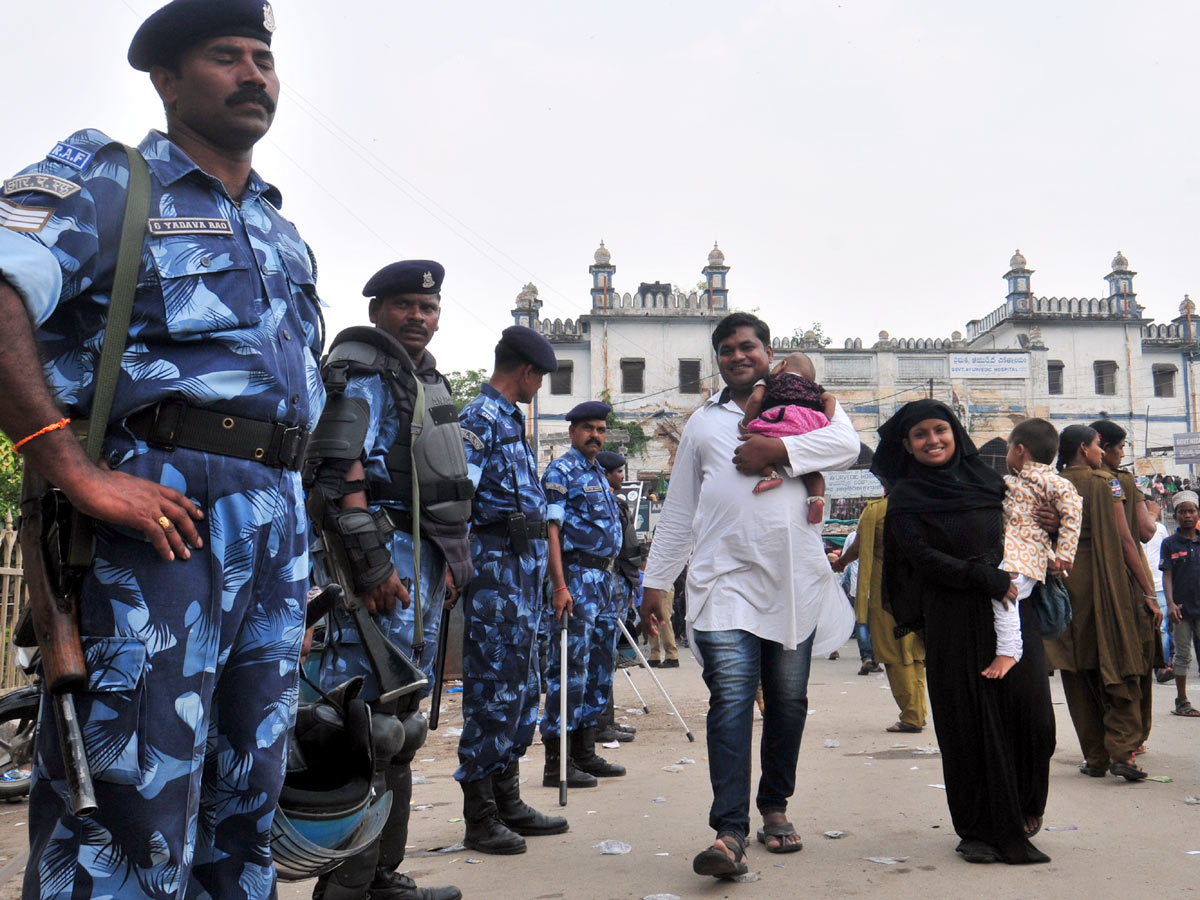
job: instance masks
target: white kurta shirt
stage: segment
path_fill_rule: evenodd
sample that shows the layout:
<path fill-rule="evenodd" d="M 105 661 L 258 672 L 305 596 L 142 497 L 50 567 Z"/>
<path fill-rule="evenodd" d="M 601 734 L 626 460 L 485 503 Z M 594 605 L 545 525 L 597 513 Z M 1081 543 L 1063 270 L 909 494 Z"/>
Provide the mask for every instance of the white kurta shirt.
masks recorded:
<path fill-rule="evenodd" d="M 656 527 L 644 579 L 645 587 L 669 589 L 685 564 L 689 564 L 687 583 L 687 620 L 690 628 L 703 631 L 743 630 L 792 649 L 816 631 L 813 654 L 824 654 L 844 644 L 854 627 L 853 612 L 825 556 L 820 525 L 808 523 L 807 491 L 799 477 L 786 477 L 782 486 L 757 495 L 752 493 L 759 476 L 738 474 L 733 462 L 743 410 L 731 399 L 722 404 L 718 395 L 711 398 L 688 420 L 678 448 L 665 505 Z M 783 438 L 793 473 L 849 468 L 858 458 L 861 444 L 849 417 L 839 404 L 830 425 L 805 434 Z"/>

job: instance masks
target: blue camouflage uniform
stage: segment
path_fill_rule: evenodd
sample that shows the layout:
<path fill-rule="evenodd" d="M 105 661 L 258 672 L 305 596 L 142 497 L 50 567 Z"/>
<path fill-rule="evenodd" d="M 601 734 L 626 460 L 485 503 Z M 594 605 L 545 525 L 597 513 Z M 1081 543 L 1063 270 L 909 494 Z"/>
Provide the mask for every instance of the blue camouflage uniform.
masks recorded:
<path fill-rule="evenodd" d="M 206 513 L 197 525 L 205 545 L 187 560 L 163 561 L 141 535 L 99 525 L 94 564 L 82 583 L 81 627 L 91 686 L 77 702 L 100 809 L 87 821 L 71 816 L 53 716 L 41 716 L 29 813 L 31 852 L 25 876 L 24 897 L 269 897 L 275 889 L 268 835 L 284 773 L 286 734 L 294 707 L 308 565 L 307 525 L 298 471 L 196 450 L 152 448 L 122 424 L 127 415 L 162 401 L 175 398 L 225 414 L 308 428 L 320 414 L 325 395 L 316 363 L 324 337 L 310 256 L 295 227 L 280 215 L 280 193 L 253 172 L 239 210 L 222 186 L 156 131 L 139 145 L 151 171 L 151 202 L 132 317 L 104 458 L 112 468 L 178 488 Z M 80 131 L 4 186 L 0 212 L 0 272 L 22 297 L 36 323 L 50 389 L 69 416 L 86 416 L 107 312 L 129 171 L 124 150 L 98 131 Z"/>
<path fill-rule="evenodd" d="M 563 571 L 573 606 L 568 625 L 568 732 L 597 725 L 607 703 L 612 681 L 613 650 L 595 655 L 597 616 L 612 605 L 612 561 L 620 548 L 623 536 L 617 501 L 599 464 L 589 462 L 579 450 L 572 448 L 549 465 L 541 481 L 549 502 L 547 518 L 559 524 Z M 546 707 L 540 728 L 544 740 L 560 735 L 560 653 L 551 653 L 548 661 Z M 613 619 L 606 641 L 615 641 L 616 624 Z M 598 568 L 592 563 L 608 559 L 608 568 Z M 580 561 L 577 553 L 596 558 L 592 562 Z M 606 682 L 600 667 L 607 664 L 609 668 Z"/>
<path fill-rule="evenodd" d="M 539 698 L 536 644 L 538 622 L 544 605 L 542 589 L 547 563 L 547 540 L 531 537 L 527 552 L 517 555 L 503 529 L 509 515 L 521 511 L 531 524 L 546 521 L 546 498 L 536 472 L 536 459 L 525 438 L 525 422 L 520 410 L 490 385 L 482 385 L 481 392 L 460 413 L 469 476 L 477 489 L 472 504 L 470 544 L 475 573 L 464 596 L 463 697 L 464 726 L 459 745 L 460 765 L 454 775 L 459 782 L 471 782 L 497 774 L 519 760 L 533 738 Z"/>
<path fill-rule="evenodd" d="M 422 538 L 420 550 L 421 578 L 419 584 L 425 646 L 420 661 L 413 656 L 414 604 L 405 609 L 398 604 L 390 613 L 378 614 L 375 618 L 390 642 L 421 666 L 429 683 L 422 691 L 421 697 L 430 694 L 434 679 L 434 663 L 442 608 L 446 593 L 445 562 L 438 545 Z M 393 391 L 381 375 L 359 376 L 349 379 L 345 392 L 347 396 L 363 400 L 370 410 L 365 445 L 367 450 L 364 466 L 367 484 L 387 485 L 392 480 L 386 466 L 386 456 L 397 439 L 401 416 Z M 333 630 L 329 635 L 322 658 L 321 685 L 328 690 L 357 675 L 365 676 L 361 698 L 369 701 L 378 699 L 379 690 L 351 616 L 338 608 L 333 614 Z M 391 558 L 399 576 L 413 583 L 414 565 L 412 531 L 398 527 L 391 535 Z M 387 499 L 370 504 L 372 511 L 381 507 L 407 514 L 411 512 L 409 503 L 399 499 Z M 432 355 L 426 350 L 417 369 L 419 376 L 436 375 Z"/>

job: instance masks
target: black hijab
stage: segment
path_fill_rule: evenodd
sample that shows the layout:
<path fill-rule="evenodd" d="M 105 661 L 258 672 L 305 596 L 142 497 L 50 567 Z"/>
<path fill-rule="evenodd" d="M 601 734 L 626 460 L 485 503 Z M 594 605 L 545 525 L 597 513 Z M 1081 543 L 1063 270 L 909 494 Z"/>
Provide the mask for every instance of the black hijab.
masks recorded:
<path fill-rule="evenodd" d="M 977 448 L 949 407 L 939 401 L 924 399 L 904 404 L 878 431 L 880 441 L 873 458 L 871 470 L 889 489 L 889 512 L 930 513 L 1000 507 L 1006 488 L 1003 478 L 979 458 Z M 955 454 L 948 463 L 936 468 L 919 464 L 902 444 L 912 427 L 927 419 L 943 420 L 950 424 L 955 442 Z"/>

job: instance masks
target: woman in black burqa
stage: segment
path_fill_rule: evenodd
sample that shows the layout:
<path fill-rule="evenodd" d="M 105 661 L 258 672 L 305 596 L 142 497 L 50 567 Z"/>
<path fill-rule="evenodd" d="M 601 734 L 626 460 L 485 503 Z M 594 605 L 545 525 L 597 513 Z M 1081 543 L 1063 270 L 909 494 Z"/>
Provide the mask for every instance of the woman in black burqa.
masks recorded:
<path fill-rule="evenodd" d="M 927 681 L 953 825 L 961 840 L 956 850 L 971 862 L 1037 863 L 1050 860 L 1028 841 L 1040 827 L 1048 789 L 1049 763 L 1056 741 L 1043 643 L 1032 604 L 1020 603 L 1024 656 L 1002 679 L 986 679 L 981 673 L 994 657 L 995 639 L 991 601 L 1010 594 L 1011 576 L 998 567 L 1003 557 L 1003 478 L 978 458 L 978 451 L 950 409 L 939 401 L 923 400 L 907 404 L 879 429 L 880 440 L 871 469 L 890 489 L 884 541 L 884 598 L 897 622 L 897 634 L 924 630 Z"/>

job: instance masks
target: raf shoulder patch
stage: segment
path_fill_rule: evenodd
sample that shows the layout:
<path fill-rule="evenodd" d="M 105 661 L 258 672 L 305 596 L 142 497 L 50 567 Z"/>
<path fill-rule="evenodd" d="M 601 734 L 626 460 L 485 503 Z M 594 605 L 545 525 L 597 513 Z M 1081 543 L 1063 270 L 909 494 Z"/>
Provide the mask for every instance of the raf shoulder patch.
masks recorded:
<path fill-rule="evenodd" d="M 232 223 L 227 219 L 219 218 L 149 218 L 148 223 L 149 233 L 153 236 L 161 236 L 173 234 L 210 234 L 233 235 Z"/>
<path fill-rule="evenodd" d="M 79 171 L 83 171 L 94 157 L 94 153 L 79 148 L 65 142 L 59 142 L 47 154 L 47 158 L 64 164 Z"/>
<path fill-rule="evenodd" d="M 5 196 L 27 192 L 38 192 L 52 195 L 61 199 L 68 197 L 80 191 L 81 186 L 63 178 L 46 174 L 32 173 L 14 177 L 4 181 L 3 192 Z"/>
<path fill-rule="evenodd" d="M 47 208 L 23 206 L 0 199 L 0 226 L 16 231 L 27 232 L 38 232 L 43 229 L 53 214 L 54 210 Z"/>
<path fill-rule="evenodd" d="M 543 486 L 545 491 L 553 491 L 565 495 L 567 494 L 567 489 L 565 485 L 554 482 L 545 482 Z"/>
<path fill-rule="evenodd" d="M 485 446 L 484 441 L 477 435 L 473 432 L 460 426 L 462 438 L 468 442 L 477 450 L 483 450 Z"/>

